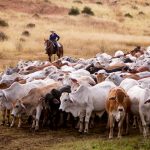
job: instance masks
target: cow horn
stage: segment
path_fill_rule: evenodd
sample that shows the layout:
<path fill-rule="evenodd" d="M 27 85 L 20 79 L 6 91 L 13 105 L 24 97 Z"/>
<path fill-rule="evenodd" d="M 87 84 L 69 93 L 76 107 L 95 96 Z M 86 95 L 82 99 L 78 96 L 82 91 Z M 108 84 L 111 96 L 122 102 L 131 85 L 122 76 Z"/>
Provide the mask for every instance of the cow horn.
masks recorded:
<path fill-rule="evenodd" d="M 144 104 L 150 103 L 150 99 L 148 99 Z"/>
<path fill-rule="evenodd" d="M 25 105 L 22 103 L 21 102 L 21 106 L 25 109 L 26 109 Z"/>

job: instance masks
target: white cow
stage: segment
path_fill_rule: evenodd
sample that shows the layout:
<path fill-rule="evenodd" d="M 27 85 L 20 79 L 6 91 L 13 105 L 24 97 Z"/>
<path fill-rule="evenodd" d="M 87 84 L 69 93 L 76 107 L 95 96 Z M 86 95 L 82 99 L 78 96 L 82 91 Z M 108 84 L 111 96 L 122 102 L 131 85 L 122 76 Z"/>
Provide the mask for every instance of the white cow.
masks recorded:
<path fill-rule="evenodd" d="M 35 80 L 31 82 L 25 84 L 21 84 L 17 82 L 13 83 L 10 87 L 4 90 L 0 90 L 0 98 L 1 108 L 3 115 L 3 123 L 5 122 L 6 110 L 11 110 L 13 106 L 13 103 L 18 99 L 20 99 L 27 95 L 31 89 L 39 87 L 42 87 L 50 84 L 51 83 L 55 82 L 54 80 L 50 79 L 46 80 Z M 8 116 L 8 124 L 9 122 L 9 114 Z"/>
<path fill-rule="evenodd" d="M 79 116 L 80 120 L 80 125 L 79 132 L 82 132 L 83 128 L 83 122 L 85 121 L 85 127 L 84 132 L 88 132 L 88 130 L 89 120 L 93 111 L 94 111 L 100 116 L 102 116 L 105 110 L 105 100 L 107 99 L 108 93 L 111 88 L 115 87 L 117 86 L 113 83 L 109 81 L 105 81 L 103 82 L 98 84 L 92 87 L 88 87 L 83 85 L 79 86 L 79 87 L 76 91 L 69 94 L 67 93 L 63 93 L 60 99 L 61 101 L 60 109 L 64 110 L 62 111 L 71 112 L 75 117 L 78 116 Z M 85 120 L 84 119 L 85 116 Z"/>
<path fill-rule="evenodd" d="M 143 130 L 143 135 L 145 138 L 148 134 L 148 129 L 147 125 L 150 124 L 150 104 L 148 103 L 144 103 L 150 99 L 150 89 L 146 88 L 145 89 L 140 87 L 139 85 L 136 85 L 134 86 L 128 90 L 127 94 L 129 95 L 131 102 L 131 110 L 134 115 L 140 116 L 141 122 L 142 122 Z M 140 130 L 141 132 L 141 127 Z"/>
<path fill-rule="evenodd" d="M 9 85 L 11 85 L 17 78 L 21 78 L 22 76 L 18 73 L 14 73 L 10 75 L 7 75 L 5 72 L 1 77 L 1 79 L 0 84 L 4 84 L 2 83 Z"/>
<path fill-rule="evenodd" d="M 125 79 L 121 82 L 119 86 L 123 88 L 126 92 L 131 88 L 136 85 L 139 85 L 139 82 L 135 80 L 130 78 L 127 78 Z"/>
<path fill-rule="evenodd" d="M 26 75 L 23 76 L 23 80 L 24 79 L 28 82 L 30 82 L 34 80 L 34 79 L 38 79 L 45 78 L 52 72 L 57 71 L 57 68 L 53 66 L 47 66 L 49 67 L 45 67 L 43 70 L 37 71 L 33 73 Z"/>
<path fill-rule="evenodd" d="M 105 80 L 107 81 L 111 81 L 118 86 L 120 85 L 120 83 L 125 79 L 123 78 L 122 78 L 120 73 L 113 72 L 115 73 L 111 73 Z"/>

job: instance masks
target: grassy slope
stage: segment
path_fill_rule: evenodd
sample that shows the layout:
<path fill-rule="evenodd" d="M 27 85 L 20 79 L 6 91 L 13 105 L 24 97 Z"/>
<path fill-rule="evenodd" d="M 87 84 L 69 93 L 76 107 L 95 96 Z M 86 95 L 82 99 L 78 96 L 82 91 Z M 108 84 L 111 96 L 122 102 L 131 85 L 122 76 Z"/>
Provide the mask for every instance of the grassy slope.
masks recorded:
<path fill-rule="evenodd" d="M 97 52 L 104 51 L 111 53 L 118 49 L 129 50 L 138 45 L 147 46 L 150 42 L 150 33 L 149 28 L 150 10 L 148 6 L 145 6 L 145 4 L 138 0 L 138 3 L 126 1 L 120 1 L 117 5 L 113 5 L 106 3 L 102 5 L 98 5 L 90 1 L 83 1 L 83 4 L 74 3 L 72 0 L 57 0 L 49 2 L 43 2 L 43 0 L 36 0 L 32 1 L 31 6 L 35 10 L 31 13 L 30 7 L 25 5 L 25 1 L 23 2 L 24 7 L 21 12 L 21 9 L 17 10 L 17 4 L 15 7 L 13 2 L 18 0 L 13 0 L 8 3 L 7 9 L 3 9 L 0 12 L 0 18 L 4 19 L 9 23 L 9 27 L 4 28 L 0 27 L 0 30 L 2 30 L 9 36 L 9 40 L 5 42 L 0 42 L 0 54 L 1 62 L 0 67 L 2 71 L 6 66 L 13 65 L 20 59 L 41 59 L 46 60 L 47 58 L 43 51 L 44 51 L 43 39 L 48 37 L 50 33 L 48 32 L 51 30 L 55 30 L 60 34 L 61 38 L 61 43 L 63 43 L 65 51 L 65 55 L 80 56 L 86 57 L 90 57 L 94 56 Z M 72 6 L 77 7 L 82 10 L 84 6 L 88 6 L 94 11 L 95 15 L 94 17 L 83 15 L 75 16 L 68 16 L 67 13 Z M 24 30 L 28 30 L 32 36 L 29 37 L 24 37 L 21 35 Z M 35 23 L 36 27 L 31 29 L 26 28 L 27 23 Z M 124 17 L 124 13 L 129 13 L 134 16 L 132 19 Z M 32 17 L 37 11 L 40 17 L 39 18 Z M 20 42 L 19 39 L 24 38 L 27 42 Z M 144 15 L 137 14 L 141 11 L 144 12 Z M 38 6 L 36 10 L 34 6 L 36 3 Z M 18 7 L 20 8 L 22 4 L 18 3 Z M 57 8 L 49 12 L 53 7 Z M 14 6 L 12 8 L 11 2 Z M 65 10 L 64 13 L 60 11 Z M 28 11 L 30 13 L 23 13 Z M 39 4 L 41 7 L 39 10 Z"/>

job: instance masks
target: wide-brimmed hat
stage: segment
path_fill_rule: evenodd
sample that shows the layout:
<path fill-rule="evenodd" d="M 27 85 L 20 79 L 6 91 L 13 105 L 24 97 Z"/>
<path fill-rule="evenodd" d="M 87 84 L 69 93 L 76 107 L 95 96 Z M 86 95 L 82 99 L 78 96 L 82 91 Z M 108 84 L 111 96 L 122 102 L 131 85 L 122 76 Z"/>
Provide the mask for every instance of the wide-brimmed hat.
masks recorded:
<path fill-rule="evenodd" d="M 49 32 L 53 33 L 56 32 L 52 30 Z"/>

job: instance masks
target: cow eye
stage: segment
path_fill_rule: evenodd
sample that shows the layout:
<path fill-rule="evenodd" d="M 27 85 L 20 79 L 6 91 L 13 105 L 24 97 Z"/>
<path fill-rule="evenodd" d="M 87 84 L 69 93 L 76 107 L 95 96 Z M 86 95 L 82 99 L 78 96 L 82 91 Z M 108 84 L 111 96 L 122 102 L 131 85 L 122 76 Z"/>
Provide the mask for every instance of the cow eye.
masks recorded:
<path fill-rule="evenodd" d="M 16 107 L 17 108 L 19 108 L 18 104 Z"/>
<path fill-rule="evenodd" d="M 66 102 L 67 102 L 67 99 L 63 100 Z"/>

